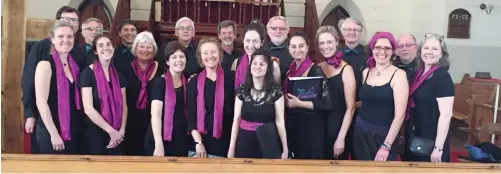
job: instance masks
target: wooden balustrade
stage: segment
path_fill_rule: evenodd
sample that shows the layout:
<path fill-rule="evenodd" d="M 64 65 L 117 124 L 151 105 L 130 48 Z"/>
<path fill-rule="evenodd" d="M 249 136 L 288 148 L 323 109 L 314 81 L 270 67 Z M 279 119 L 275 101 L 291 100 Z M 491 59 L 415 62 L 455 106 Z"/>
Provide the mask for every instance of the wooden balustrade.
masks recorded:
<path fill-rule="evenodd" d="M 257 172 L 261 173 L 268 172 L 289 172 L 300 173 L 305 172 L 309 173 L 326 172 L 359 172 L 404 173 L 402 172 L 427 173 L 501 173 L 501 164 L 463 163 L 441 163 L 419 162 L 385 162 L 363 161 L 344 161 L 322 160 L 286 160 L 264 159 L 209 159 L 161 157 L 141 157 L 119 156 L 87 156 L 51 155 L 33 155 L 11 154 L 2 154 L 2 172 L 8 173 L 13 172 L 40 173 L 52 173 L 56 172 L 69 173 L 80 172 L 91 173 L 95 172 L 104 173 L 118 172 L 123 173 L 133 173 L 138 172 L 142 173 L 187 172 L 230 172 L 234 173 L 249 172 Z"/>

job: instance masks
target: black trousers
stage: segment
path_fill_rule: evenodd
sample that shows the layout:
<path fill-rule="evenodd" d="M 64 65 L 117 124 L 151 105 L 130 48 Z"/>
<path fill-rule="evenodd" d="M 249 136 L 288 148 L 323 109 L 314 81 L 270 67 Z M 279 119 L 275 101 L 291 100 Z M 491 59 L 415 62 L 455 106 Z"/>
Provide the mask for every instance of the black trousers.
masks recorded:
<path fill-rule="evenodd" d="M 371 129 L 361 125 L 360 123 L 360 119 L 358 119 L 355 127 L 354 134 L 354 140 L 353 142 L 355 153 L 354 153 L 357 160 L 374 160 L 378 151 L 386 138 L 387 133 L 381 133 L 381 131 Z M 399 143 L 395 140 L 390 151 L 388 156 L 387 161 L 396 161 L 398 153 L 395 145 Z"/>
<path fill-rule="evenodd" d="M 38 145 L 37 147 L 39 151 L 37 152 L 40 154 L 77 154 L 77 142 L 75 137 L 73 135 L 73 140 L 65 141 L 64 142 L 65 149 L 61 151 L 55 151 L 52 144 L 51 137 L 48 131 L 45 126 L 40 119 L 38 122 L 37 120 L 36 131 L 36 141 Z"/>
<path fill-rule="evenodd" d="M 86 143 L 87 153 L 91 155 L 124 155 L 124 142 L 123 142 L 116 147 L 111 149 L 105 147 L 109 144 L 110 140 L 109 134 L 107 133 L 103 130 L 93 123 L 89 123 L 88 127 L 87 127 L 85 135 L 86 135 Z"/>

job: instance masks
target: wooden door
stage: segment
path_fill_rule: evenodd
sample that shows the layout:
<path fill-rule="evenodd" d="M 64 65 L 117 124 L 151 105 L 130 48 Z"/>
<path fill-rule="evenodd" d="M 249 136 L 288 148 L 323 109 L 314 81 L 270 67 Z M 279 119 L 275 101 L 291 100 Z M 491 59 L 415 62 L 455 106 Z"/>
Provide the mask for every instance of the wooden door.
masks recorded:
<path fill-rule="evenodd" d="M 96 18 L 100 20 L 103 24 L 104 33 L 106 34 L 110 34 L 109 32 L 111 27 L 112 17 L 112 15 L 110 11 L 106 5 L 103 1 L 104 0 L 86 0 L 80 5 L 79 10 L 81 21 L 84 21 L 89 18 Z M 80 32 L 78 32 L 78 41 L 79 43 L 83 43 L 85 42 L 80 30 Z"/>
<path fill-rule="evenodd" d="M 340 40 L 339 43 L 344 43 L 344 40 L 340 31 L 340 30 L 337 25 L 340 20 L 351 16 L 348 13 L 342 6 L 338 5 L 330 11 L 328 15 L 323 20 L 321 25 L 329 25 L 333 26 L 337 29 L 339 36 Z"/>

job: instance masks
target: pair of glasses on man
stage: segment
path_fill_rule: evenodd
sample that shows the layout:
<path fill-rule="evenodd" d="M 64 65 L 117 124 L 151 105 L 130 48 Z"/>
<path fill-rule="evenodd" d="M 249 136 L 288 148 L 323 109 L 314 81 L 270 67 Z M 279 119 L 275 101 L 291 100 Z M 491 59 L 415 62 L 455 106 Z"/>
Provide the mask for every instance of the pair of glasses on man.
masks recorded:
<path fill-rule="evenodd" d="M 100 27 L 89 27 L 85 28 L 85 30 L 94 31 L 98 32 L 102 32 L 104 30 Z"/>

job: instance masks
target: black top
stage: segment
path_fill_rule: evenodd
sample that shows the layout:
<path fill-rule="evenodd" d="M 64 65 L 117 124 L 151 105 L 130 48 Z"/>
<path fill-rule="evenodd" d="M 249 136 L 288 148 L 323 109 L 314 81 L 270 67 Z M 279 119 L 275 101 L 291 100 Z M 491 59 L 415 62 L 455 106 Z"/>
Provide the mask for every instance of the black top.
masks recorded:
<path fill-rule="evenodd" d="M 237 89 L 236 94 L 239 99 L 243 102 L 241 110 L 241 118 L 246 121 L 260 123 L 271 123 L 275 122 L 276 115 L 275 114 L 275 103 L 279 98 L 283 96 L 282 88 L 278 85 L 274 84 L 271 89 L 267 91 L 261 90 L 256 90 L 254 87 L 249 90 L 245 90 L 244 86 L 240 85 Z"/>
<path fill-rule="evenodd" d="M 234 61 L 234 60 L 239 59 L 242 55 L 243 54 L 239 51 L 235 49 L 234 48 L 230 55 L 228 52 L 224 52 L 224 54 L 223 58 L 221 62 L 221 66 L 224 67 L 222 68 L 229 72 L 230 70 L 231 72 L 231 67 Z"/>
<path fill-rule="evenodd" d="M 134 71 L 130 63 L 128 66 L 123 65 L 122 69 L 123 67 L 124 72 L 121 73 L 124 74 L 127 82 L 127 104 L 129 112 L 129 115 L 134 116 L 136 116 L 133 114 L 140 114 L 134 111 L 139 110 L 136 106 L 139 95 L 139 93 L 141 89 L 141 82 L 139 78 Z M 161 76 L 163 73 L 157 67 L 157 70 L 153 72 L 154 78 L 150 79 L 147 83 L 146 89 L 148 98 L 146 110 L 150 110 L 151 103 L 151 99 L 148 97 L 150 97 L 152 93 L 152 89 L 151 87 L 155 78 L 156 77 Z M 150 115 L 149 111 L 147 114 Z"/>
<path fill-rule="evenodd" d="M 333 138 L 337 137 L 339 132 L 341 128 L 345 113 L 347 108 L 345 99 L 344 86 L 342 75 L 346 64 L 338 74 L 331 77 L 327 79 L 327 83 L 329 91 L 330 98 L 332 102 L 332 110 L 330 114 L 326 115 L 326 128 L 327 136 Z"/>
<path fill-rule="evenodd" d="M 393 63 L 395 66 L 405 71 L 407 76 L 407 81 L 408 79 L 409 84 L 412 83 L 412 80 L 415 73 L 416 72 L 417 62 L 416 58 L 410 63 L 409 64 L 405 64 L 400 61 L 400 58 L 397 58 Z"/>
<path fill-rule="evenodd" d="M 87 66 L 88 66 L 94 62 L 94 60 L 97 60 L 97 56 L 94 53 L 92 49 L 92 45 L 85 43 L 78 45 L 78 47 L 83 51 L 84 55 L 84 65 Z"/>
<path fill-rule="evenodd" d="M 218 139 L 213 138 L 214 105 L 216 85 L 216 82 L 208 78 L 205 79 L 205 89 L 203 94 L 205 99 L 204 103 L 206 110 L 205 121 L 207 132 L 207 134 L 202 134 L 204 145 L 208 153 L 212 155 L 223 156 L 227 155 L 233 119 L 234 104 L 233 79 L 227 77 L 228 71 L 225 71 L 224 92 L 223 125 L 222 138 Z M 195 75 L 187 85 L 187 103 L 188 125 L 188 131 L 195 130 L 197 129 L 197 104 L 198 106 L 197 99 L 198 91 L 197 93 L 198 75 Z"/>
<path fill-rule="evenodd" d="M 435 139 L 437 131 L 438 121 L 440 114 L 438 106 L 437 98 L 447 97 L 451 97 L 455 95 L 454 83 L 448 71 L 444 68 L 440 68 L 433 73 L 427 80 L 425 80 L 412 96 L 415 103 L 415 107 L 411 110 L 411 114 L 412 120 L 416 128 L 416 136 L 423 136 L 424 138 Z"/>
<path fill-rule="evenodd" d="M 75 84 L 70 82 L 65 75 L 65 79 L 68 81 L 69 89 L 68 94 L 59 94 L 57 90 L 58 90 L 56 70 L 55 64 L 53 58 L 49 54 L 44 57 L 39 61 L 49 61 L 51 68 L 51 75 L 49 93 L 47 102 L 49 107 L 50 111 L 54 124 L 60 133 L 60 128 L 58 110 L 59 105 L 58 104 L 58 95 L 70 95 L 69 99 L 70 119 L 70 131 L 72 140 L 77 138 L 78 122 L 78 116 L 80 116 L 78 110 L 76 110 L 75 95 L 75 88 Z M 79 77 L 73 77 L 74 80 Z"/>
<path fill-rule="evenodd" d="M 175 88 L 176 102 L 174 114 L 173 119 L 173 134 L 182 134 L 186 135 L 187 131 L 187 123 L 185 114 L 185 110 L 184 87 L 182 86 L 178 88 Z M 158 100 L 164 102 L 165 102 L 165 89 L 166 87 L 165 79 L 162 77 L 157 77 L 154 81 L 152 87 L 152 96 L 151 100 Z M 163 127 L 164 121 L 163 123 L 164 115 L 164 107 L 165 103 L 162 106 L 162 112 L 161 117 L 162 125 L 162 135 L 163 133 Z"/>
<path fill-rule="evenodd" d="M 51 46 L 52 44 L 50 38 L 46 38 L 34 44 L 31 48 L 30 52 L 27 57 L 26 57 L 22 75 L 21 87 L 22 89 L 22 100 L 24 107 L 24 113 L 27 118 L 32 117 L 38 117 L 39 114 L 36 106 L 34 79 L 36 67 L 39 61 L 45 60 L 47 55 L 50 55 L 51 51 Z M 75 46 L 74 46 L 70 53 L 70 54 L 78 65 L 81 72 L 84 67 L 84 59 L 82 50 Z"/>
<path fill-rule="evenodd" d="M 130 67 L 131 62 L 136 58 L 131 52 L 131 49 L 126 46 L 122 44 L 120 44 L 114 49 L 113 63 L 115 67 L 118 72 L 124 73 L 129 70 L 131 70 L 127 68 Z"/>
<path fill-rule="evenodd" d="M 281 78 L 282 82 L 286 77 L 286 74 L 289 70 L 289 66 L 290 66 L 293 60 L 293 59 L 289 52 L 288 47 L 288 43 L 283 43 L 282 45 L 278 46 L 277 46 L 271 42 L 264 44 L 266 50 L 270 51 L 271 56 L 276 57 L 280 60 L 280 61 L 279 65 L 281 74 Z"/>
<path fill-rule="evenodd" d="M 359 93 L 362 83 L 363 76 L 362 75 L 363 70 L 366 68 L 366 61 L 369 55 L 368 56 L 368 51 L 369 49 L 365 46 L 364 46 L 360 44 L 353 49 L 348 48 L 346 45 L 342 45 L 339 49 L 344 52 L 343 53 L 343 60 L 353 67 L 356 83 L 356 94 L 359 94 Z M 357 101 L 359 101 L 358 95 L 357 96 Z"/>
<path fill-rule="evenodd" d="M 93 105 L 96 111 L 100 113 L 101 109 L 101 105 L 99 97 L 98 88 L 97 90 L 96 80 L 93 69 L 89 67 L 88 67 L 84 69 L 80 75 L 79 87 L 81 88 L 86 87 L 92 87 Z M 127 86 L 127 83 L 124 76 L 120 72 L 116 72 L 119 79 L 120 87 L 123 88 Z M 111 81 L 107 84 L 111 86 Z"/>
<path fill-rule="evenodd" d="M 360 109 L 358 114 L 359 118 L 368 123 L 379 126 L 391 126 L 394 116 L 394 96 L 393 89 L 391 86 L 391 82 L 395 74 L 398 69 L 397 69 L 386 84 L 378 86 L 372 86 L 366 83 L 370 70 L 368 70 L 365 81 L 360 90 L 359 94 L 362 105 Z"/>

